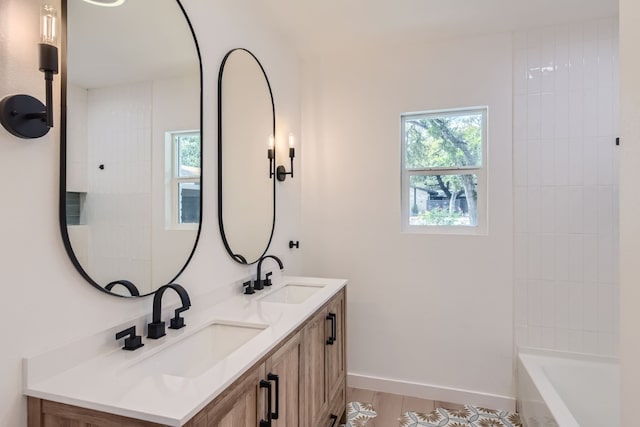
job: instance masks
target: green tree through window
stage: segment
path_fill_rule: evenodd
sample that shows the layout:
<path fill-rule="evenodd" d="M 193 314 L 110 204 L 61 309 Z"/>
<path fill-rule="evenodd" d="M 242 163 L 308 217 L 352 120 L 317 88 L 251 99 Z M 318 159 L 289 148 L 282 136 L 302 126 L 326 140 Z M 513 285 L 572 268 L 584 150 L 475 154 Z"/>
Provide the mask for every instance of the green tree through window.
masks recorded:
<path fill-rule="evenodd" d="M 404 194 L 409 193 L 411 204 L 408 210 L 411 225 L 463 225 L 476 226 L 478 222 L 478 181 L 483 165 L 483 149 L 485 130 L 485 115 L 483 110 L 462 111 L 403 115 L 404 166 L 403 174 L 407 176 L 403 180 Z"/>

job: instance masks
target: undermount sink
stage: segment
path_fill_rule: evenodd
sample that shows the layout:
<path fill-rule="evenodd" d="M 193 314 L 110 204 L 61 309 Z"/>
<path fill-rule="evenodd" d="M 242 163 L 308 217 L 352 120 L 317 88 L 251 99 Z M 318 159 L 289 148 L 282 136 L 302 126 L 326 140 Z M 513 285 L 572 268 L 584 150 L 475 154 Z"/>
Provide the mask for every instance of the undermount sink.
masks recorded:
<path fill-rule="evenodd" d="M 213 322 L 190 336 L 174 344 L 152 356 L 137 363 L 144 364 L 144 371 L 148 373 L 163 374 L 188 378 L 194 378 L 199 376 L 266 329 L 266 325 L 218 322 Z"/>
<path fill-rule="evenodd" d="M 280 289 L 272 293 L 261 298 L 261 302 L 292 304 L 299 304 L 305 301 L 314 294 L 324 287 L 326 285 L 314 284 L 286 284 Z"/>

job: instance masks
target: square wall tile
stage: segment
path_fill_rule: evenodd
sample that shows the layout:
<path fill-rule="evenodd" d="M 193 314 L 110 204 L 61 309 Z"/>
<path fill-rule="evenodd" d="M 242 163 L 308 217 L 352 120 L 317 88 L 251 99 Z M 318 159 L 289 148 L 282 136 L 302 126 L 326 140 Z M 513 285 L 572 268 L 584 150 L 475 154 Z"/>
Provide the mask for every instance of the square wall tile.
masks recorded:
<path fill-rule="evenodd" d="M 617 316 L 615 304 L 614 300 L 617 294 L 614 286 L 609 285 L 597 286 L 597 312 L 596 329 L 600 332 L 613 333 L 615 329 L 615 317 Z"/>
<path fill-rule="evenodd" d="M 569 234 L 556 234 L 556 271 L 555 276 L 556 280 L 567 281 L 569 280 L 569 258 L 570 254 L 569 241 Z"/>
<path fill-rule="evenodd" d="M 569 351 L 569 330 L 565 329 L 555 329 L 555 342 L 554 347 L 548 347 L 553 348 L 559 351 Z"/>
<path fill-rule="evenodd" d="M 569 286 L 568 282 L 557 282 L 555 288 L 555 307 L 554 324 L 556 328 L 567 329 L 569 328 L 569 303 L 570 299 Z"/>
<path fill-rule="evenodd" d="M 585 331 L 583 334 L 583 348 L 582 353 L 597 354 L 598 352 L 597 334 L 595 332 L 591 332 Z"/>
<path fill-rule="evenodd" d="M 567 139 L 569 136 L 569 91 L 565 92 L 557 92 L 554 94 L 555 100 L 554 131 L 554 137 L 557 138 Z"/>
<path fill-rule="evenodd" d="M 515 140 L 524 141 L 528 138 L 527 129 L 527 98 L 526 94 L 514 95 L 514 109 L 513 124 L 514 138 Z"/>
<path fill-rule="evenodd" d="M 583 285 L 583 330 L 593 332 L 598 331 L 597 318 L 598 320 L 598 288 L 594 285 Z M 594 347 L 595 345 L 595 333 L 594 335 Z M 595 348 L 591 350 L 595 353 Z"/>
<path fill-rule="evenodd" d="M 541 229 L 541 212 L 543 208 L 542 204 L 543 202 L 541 196 L 541 188 L 536 186 L 537 187 L 528 187 L 527 200 L 527 208 L 528 224 L 527 231 L 530 233 L 540 233 Z"/>
<path fill-rule="evenodd" d="M 542 205 L 541 210 L 541 231 L 546 234 L 550 234 L 552 239 L 555 237 L 552 233 L 556 232 L 555 221 L 555 212 L 556 188 L 552 186 L 543 186 L 541 189 L 541 201 Z M 551 246 L 548 248 L 552 249 L 556 246 Z"/>
<path fill-rule="evenodd" d="M 528 188 L 520 186 L 515 188 L 514 193 L 514 227 L 516 233 L 526 233 L 528 230 Z"/>
<path fill-rule="evenodd" d="M 526 48 L 517 50 L 514 54 L 514 75 L 513 80 L 514 90 L 514 94 L 518 95 L 522 95 L 527 93 L 528 76 L 527 59 L 527 52 Z"/>
<path fill-rule="evenodd" d="M 568 191 L 569 199 L 569 233 L 574 234 L 583 234 L 583 217 L 585 208 L 584 197 L 584 190 L 582 186 L 571 186 Z"/>
<path fill-rule="evenodd" d="M 583 352 L 583 331 L 569 330 L 569 352 Z"/>
<path fill-rule="evenodd" d="M 583 330 L 583 313 L 584 309 L 583 298 L 583 288 L 581 284 L 573 283 L 569 285 L 569 325 L 570 329 L 575 330 Z"/>
<path fill-rule="evenodd" d="M 555 344 L 555 332 L 554 328 L 547 327 L 543 327 L 542 329 L 541 327 L 541 347 L 544 348 L 552 348 Z"/>
<path fill-rule="evenodd" d="M 542 295 L 542 288 L 541 281 L 535 280 L 529 280 L 527 283 L 527 303 L 528 311 L 527 320 L 529 326 L 542 326 L 542 310 L 543 306 Z"/>
<path fill-rule="evenodd" d="M 585 234 L 583 240 L 583 249 L 584 271 L 584 284 L 589 283 L 593 284 L 598 282 L 598 236 L 594 234 Z"/>
<path fill-rule="evenodd" d="M 550 233 L 541 235 L 541 245 L 542 249 L 541 254 L 541 277 L 543 280 L 553 282 L 556 277 L 556 272 L 555 268 L 556 260 L 556 256 L 555 235 Z M 549 300 L 553 300 L 553 296 L 549 294 Z"/>
<path fill-rule="evenodd" d="M 569 143 L 568 139 L 556 139 L 554 146 L 554 168 L 555 172 L 554 175 L 555 181 L 554 185 L 558 186 L 565 185 L 565 186 L 569 184 Z M 545 155 L 552 155 L 550 153 L 545 152 Z"/>
<path fill-rule="evenodd" d="M 528 234 L 527 267 L 527 278 L 532 279 L 541 279 L 541 259 L 542 253 L 541 240 L 541 236 L 538 234 Z"/>
<path fill-rule="evenodd" d="M 542 123 L 541 110 L 541 98 L 540 94 L 529 94 L 527 101 L 527 136 L 529 140 L 537 140 L 541 138 L 541 127 Z"/>
<path fill-rule="evenodd" d="M 581 234 L 569 234 L 569 280 L 573 282 L 582 282 L 584 277 L 584 259 L 583 255 L 584 247 L 584 236 Z"/>
<path fill-rule="evenodd" d="M 569 200 L 569 186 L 557 186 L 555 193 L 555 221 L 556 233 L 568 233 L 571 214 L 569 209 L 570 205 Z"/>

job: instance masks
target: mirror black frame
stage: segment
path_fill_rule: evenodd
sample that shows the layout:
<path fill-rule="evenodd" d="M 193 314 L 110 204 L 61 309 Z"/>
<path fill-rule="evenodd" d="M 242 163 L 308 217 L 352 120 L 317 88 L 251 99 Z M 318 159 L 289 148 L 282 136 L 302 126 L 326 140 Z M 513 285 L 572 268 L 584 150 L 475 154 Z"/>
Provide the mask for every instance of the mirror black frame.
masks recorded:
<path fill-rule="evenodd" d="M 275 105 L 271 85 L 265 70 L 258 58 L 250 51 L 244 48 L 233 48 L 224 57 L 220 67 L 218 78 L 218 182 L 218 216 L 219 228 L 225 248 L 233 260 L 240 264 L 247 265 L 253 264 L 259 261 L 267 252 L 272 241 L 275 228 L 276 216 L 276 182 L 275 175 L 269 178 L 272 180 L 272 192 L 273 202 L 272 223 L 270 236 L 265 248 L 257 260 L 249 262 L 240 254 L 235 254 L 231 248 L 228 241 L 224 230 L 223 217 L 223 189 L 222 185 L 223 177 L 223 150 L 222 146 L 223 142 L 222 133 L 223 128 L 222 119 L 222 81 L 225 65 L 230 55 L 234 52 L 239 51 L 243 51 L 251 55 L 258 65 L 264 76 L 270 95 L 272 111 L 272 135 L 275 136 L 276 130 Z M 274 165 L 276 165 L 277 151 L 274 146 Z"/>
<path fill-rule="evenodd" d="M 94 280 L 82 267 L 73 250 L 68 234 L 66 217 L 67 145 L 67 10 L 67 0 L 61 0 L 61 88 L 60 129 L 60 169 L 59 192 L 59 222 L 62 239 L 67 253 L 72 263 L 81 276 L 94 287 L 107 294 L 118 297 L 127 298 L 143 297 L 153 295 L 155 291 L 140 295 L 133 295 L 138 292 L 134 285 L 125 278 L 112 282 L 103 287 Z M 192 35 L 199 63 L 200 92 L 199 102 L 200 112 L 200 133 L 201 137 L 200 152 L 201 165 L 200 184 L 200 220 L 193 248 L 183 266 L 178 272 L 167 284 L 173 283 L 183 272 L 193 257 L 199 241 L 202 226 L 203 212 L 203 169 L 202 165 L 203 155 L 203 78 L 202 56 L 196 35 L 192 24 L 181 1 L 175 0 L 181 11 Z M 113 293 L 109 290 L 116 284 L 122 285 L 129 289 L 132 295 L 122 295 Z"/>

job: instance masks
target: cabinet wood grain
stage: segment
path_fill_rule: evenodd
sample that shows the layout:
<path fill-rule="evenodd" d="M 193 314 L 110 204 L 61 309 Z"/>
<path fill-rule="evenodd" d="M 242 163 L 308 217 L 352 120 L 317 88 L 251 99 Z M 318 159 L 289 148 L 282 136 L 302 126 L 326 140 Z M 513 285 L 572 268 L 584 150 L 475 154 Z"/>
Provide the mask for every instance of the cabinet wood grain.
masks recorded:
<path fill-rule="evenodd" d="M 304 425 L 309 426 L 317 425 L 322 415 L 326 410 L 327 406 L 327 394 L 325 376 L 325 366 L 326 356 L 325 349 L 327 337 L 326 318 L 326 308 L 313 317 L 303 332 L 303 357 L 301 361 L 303 368 L 304 375 L 303 390 L 304 388 L 302 409 L 304 416 Z"/>
<path fill-rule="evenodd" d="M 269 379 L 269 374 L 277 375 L 279 387 L 278 409 L 278 419 L 272 420 L 272 427 L 300 427 L 300 385 L 301 381 L 300 370 L 300 362 L 301 334 L 297 334 L 273 354 L 266 362 L 267 379 Z M 276 411 L 275 394 L 275 388 L 274 391 L 274 402 L 271 403 Z"/>
<path fill-rule="evenodd" d="M 260 381 L 265 375 L 264 363 L 259 366 L 255 366 L 231 386 L 221 395 L 208 405 L 186 424 L 186 427 L 257 427 L 261 418 L 266 418 L 265 405 L 266 395 L 264 390 L 259 387 Z"/>

